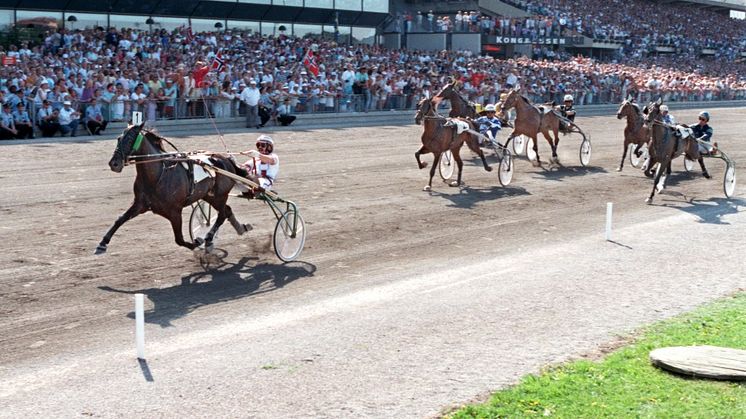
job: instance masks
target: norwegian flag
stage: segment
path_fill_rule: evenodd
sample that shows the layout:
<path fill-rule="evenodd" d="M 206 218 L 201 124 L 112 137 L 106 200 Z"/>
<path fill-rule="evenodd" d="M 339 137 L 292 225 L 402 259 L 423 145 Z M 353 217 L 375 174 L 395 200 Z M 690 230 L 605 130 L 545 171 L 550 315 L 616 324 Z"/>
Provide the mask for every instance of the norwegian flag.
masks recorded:
<path fill-rule="evenodd" d="M 307 70 L 315 76 L 313 77 L 318 77 L 319 72 L 319 68 L 312 50 L 309 48 L 303 60 L 303 63 Z"/>
<path fill-rule="evenodd" d="M 211 67 L 211 71 L 218 73 L 219 73 L 223 70 L 225 63 L 221 53 L 217 53 L 213 60 Z"/>
<path fill-rule="evenodd" d="M 183 25 L 178 28 L 181 35 L 184 35 L 186 43 L 190 43 L 193 41 L 194 37 L 191 26 Z"/>

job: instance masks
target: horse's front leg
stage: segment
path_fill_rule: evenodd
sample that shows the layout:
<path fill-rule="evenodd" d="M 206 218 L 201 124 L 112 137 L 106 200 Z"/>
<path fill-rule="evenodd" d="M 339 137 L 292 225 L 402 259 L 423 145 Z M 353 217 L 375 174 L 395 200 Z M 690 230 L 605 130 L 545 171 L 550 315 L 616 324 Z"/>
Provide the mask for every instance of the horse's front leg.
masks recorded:
<path fill-rule="evenodd" d="M 538 131 L 533 137 L 529 137 L 533 139 L 533 150 L 536 157 L 536 160 L 531 162 L 534 167 L 539 167 L 541 166 L 540 157 L 538 151 Z"/>
<path fill-rule="evenodd" d="M 662 163 L 659 165 L 655 175 L 652 190 L 650 195 L 645 201 L 646 203 L 651 204 L 652 204 L 653 198 L 657 189 L 658 184 L 663 173 L 665 169 Z"/>
<path fill-rule="evenodd" d="M 457 164 L 458 171 L 457 182 L 451 182 L 449 186 L 455 187 L 460 186 L 462 181 L 462 176 L 463 162 L 460 156 L 460 146 L 455 148 L 451 149 L 452 154 Z M 484 159 L 483 154 L 480 149 L 480 155 L 482 155 L 483 161 Z"/>
<path fill-rule="evenodd" d="M 170 221 L 174 235 L 174 238 L 177 245 L 188 248 L 188 249 L 192 250 L 197 247 L 201 242 L 200 238 L 196 239 L 194 243 L 186 242 L 184 239 L 182 229 L 182 215 L 180 209 L 179 212 L 175 211 L 165 217 Z"/>
<path fill-rule="evenodd" d="M 630 141 L 626 139 L 625 138 L 623 150 L 623 154 L 621 159 L 620 164 L 616 171 L 621 172 L 623 169 L 623 167 L 627 152 L 629 147 L 628 148 Z"/>
<path fill-rule="evenodd" d="M 147 209 L 145 205 L 141 201 L 136 198 L 134 203 L 119 217 L 106 233 L 93 254 L 99 255 L 106 252 L 108 244 L 115 233 L 124 223 L 140 214 L 144 213 Z"/>
<path fill-rule="evenodd" d="M 559 141 L 558 130 L 556 128 L 551 131 L 554 135 L 554 141 L 552 141 L 549 130 L 542 133 L 547 140 L 552 150 L 552 156 L 551 161 L 555 163 L 559 163 L 557 152 L 558 145 Z"/>
<path fill-rule="evenodd" d="M 427 162 L 422 162 L 420 158 L 421 154 L 429 152 L 425 146 L 423 145 L 419 150 L 415 152 L 415 157 L 418 164 L 419 169 L 423 169 L 427 166 Z"/>

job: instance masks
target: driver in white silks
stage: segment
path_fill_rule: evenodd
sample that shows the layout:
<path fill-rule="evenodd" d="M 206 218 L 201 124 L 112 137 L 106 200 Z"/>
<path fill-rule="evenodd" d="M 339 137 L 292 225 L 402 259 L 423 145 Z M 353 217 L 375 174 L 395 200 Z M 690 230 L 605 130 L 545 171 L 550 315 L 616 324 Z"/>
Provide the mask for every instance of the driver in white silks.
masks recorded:
<path fill-rule="evenodd" d="M 274 141 L 269 135 L 260 135 L 257 140 L 256 145 L 256 149 L 241 153 L 249 156 L 251 158 L 243 164 L 237 166 L 246 173 L 238 173 L 258 185 L 262 190 L 269 190 L 271 189 L 279 171 L 279 158 L 274 152 Z M 243 184 L 237 183 L 236 187 L 243 192 L 244 196 L 253 196 L 255 191 Z"/>

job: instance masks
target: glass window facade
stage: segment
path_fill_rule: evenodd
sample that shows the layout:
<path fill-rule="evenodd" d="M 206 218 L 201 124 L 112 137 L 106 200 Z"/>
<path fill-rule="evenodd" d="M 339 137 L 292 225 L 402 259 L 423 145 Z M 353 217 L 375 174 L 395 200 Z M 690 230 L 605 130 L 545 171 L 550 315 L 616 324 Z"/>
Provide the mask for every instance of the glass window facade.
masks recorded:
<path fill-rule="evenodd" d="M 145 23 L 148 17 L 144 16 L 116 15 L 112 14 L 110 17 L 110 26 L 117 28 L 129 28 L 134 29 L 145 30 L 149 29 L 148 25 Z"/>
<path fill-rule="evenodd" d="M 389 9 L 389 4 L 388 0 L 363 0 L 363 11 L 371 12 L 375 12 L 388 13 Z"/>
<path fill-rule="evenodd" d="M 69 12 L 64 14 L 65 28 L 72 30 L 81 29 L 79 30 L 92 29 L 98 27 L 107 28 L 108 24 L 108 16 L 105 14 L 90 14 L 73 12 Z M 73 15 L 77 21 L 71 21 L 67 20 Z"/>
<path fill-rule="evenodd" d="M 334 7 L 334 0 L 305 0 L 305 7 L 314 8 L 326 8 L 330 9 Z"/>
<path fill-rule="evenodd" d="M 0 31 L 6 31 L 10 29 L 14 22 L 14 10 L 0 10 Z"/>
<path fill-rule="evenodd" d="M 321 36 L 322 30 L 322 25 L 297 24 L 293 24 L 293 35 L 300 37 L 310 36 L 317 37 Z"/>
<path fill-rule="evenodd" d="M 61 28 L 62 24 L 63 12 L 32 11 L 18 10 L 17 13 L 17 18 L 16 25 L 20 27 L 31 27 L 53 29 Z"/>
<path fill-rule="evenodd" d="M 375 42 L 376 28 L 353 27 L 351 32 L 353 43 L 363 43 L 372 45 L 376 43 Z"/>
<path fill-rule="evenodd" d="M 226 23 L 224 20 L 216 19 L 196 19 L 192 18 L 191 23 L 192 29 L 194 33 L 203 32 L 222 31 L 226 29 Z M 220 23 L 220 28 L 215 27 L 216 23 Z"/>
<path fill-rule="evenodd" d="M 336 9 L 345 10 L 351 10 L 360 11 L 362 7 L 361 0 L 335 0 L 335 5 Z"/>
<path fill-rule="evenodd" d="M 303 7 L 303 0 L 272 0 L 272 4 L 275 5 L 282 6 L 286 6 Z"/>
<path fill-rule="evenodd" d="M 260 32 L 260 23 L 252 21 L 245 21 L 227 20 L 227 28 L 233 30 L 240 30 L 244 31 L 246 30 L 250 30 L 254 32 Z"/>
<path fill-rule="evenodd" d="M 262 4 L 271 4 L 271 0 L 238 0 L 238 3 L 243 3 Z"/>
<path fill-rule="evenodd" d="M 292 23 L 285 23 L 279 22 L 281 23 L 267 22 L 261 22 L 261 35 L 281 35 L 281 27 L 284 27 L 284 33 L 287 35 L 292 33 Z"/>

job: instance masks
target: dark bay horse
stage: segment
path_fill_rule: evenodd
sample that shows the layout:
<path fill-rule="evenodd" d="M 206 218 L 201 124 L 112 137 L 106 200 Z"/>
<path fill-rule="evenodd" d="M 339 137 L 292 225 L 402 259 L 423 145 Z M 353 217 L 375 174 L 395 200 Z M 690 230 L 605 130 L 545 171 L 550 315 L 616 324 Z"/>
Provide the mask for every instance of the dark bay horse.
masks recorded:
<path fill-rule="evenodd" d="M 645 119 L 641 110 L 638 105 L 628 100 L 622 102 L 617 113 L 617 118 L 620 119 L 626 118 L 626 126 L 624 130 L 624 145 L 622 158 L 617 171 L 622 171 L 624 163 L 630 144 L 635 144 L 637 148 L 633 151 L 639 158 L 641 147 L 649 142 L 650 138 L 650 131 L 648 127 L 645 123 Z"/>
<path fill-rule="evenodd" d="M 558 133 L 562 117 L 550 106 L 539 107 L 535 106 L 525 97 L 519 94 L 517 90 L 513 89 L 508 93 L 506 98 L 502 105 L 504 111 L 515 107 L 516 113 L 513 132 L 509 135 L 506 145 L 515 137 L 519 135 L 525 135 L 533 140 L 533 149 L 537 157 L 535 162 L 531 161 L 534 166 L 540 166 L 541 164 L 538 152 L 538 143 L 537 138 L 539 133 L 542 133 L 551 147 L 552 151 L 552 161 L 559 162 L 557 154 L 557 148 L 559 141 Z M 550 135 L 550 130 L 554 136 L 554 142 Z M 566 124 L 572 122 L 565 120 Z"/>
<path fill-rule="evenodd" d="M 432 99 L 424 98 L 417 104 L 418 109 L 415 118 L 415 123 L 424 125 L 424 131 L 421 137 L 422 147 L 415 154 L 419 169 L 425 168 L 427 163 L 421 161 L 420 155 L 424 153 L 434 153 L 434 161 L 430 171 L 429 184 L 422 189 L 428 192 L 432 187 L 432 180 L 441 158 L 442 153 L 450 150 L 458 166 L 458 178 L 456 182 L 451 182 L 450 186 L 461 186 L 463 162 L 458 152 L 465 142 L 471 150 L 479 155 L 485 168 L 489 173 L 492 169 L 487 163 L 484 155 L 478 144 L 476 137 L 466 131 L 456 135 L 456 126 L 446 126 L 447 119 L 439 115 L 436 110 L 438 99 Z M 458 119 L 466 122 L 473 131 L 474 126 L 468 119 Z"/>
<path fill-rule="evenodd" d="M 652 168 L 658 162 L 658 168 L 654 178 L 653 188 L 650 195 L 646 200 L 647 203 L 651 203 L 659 185 L 661 189 L 665 187 L 665 176 L 661 182 L 664 171 L 670 174 L 670 166 L 673 159 L 684 153 L 686 157 L 691 160 L 697 160 L 702 168 L 703 174 L 707 172 L 704 164 L 704 160 L 699 152 L 699 147 L 697 142 L 694 138 L 677 139 L 674 128 L 664 123 L 660 108 L 662 101 L 660 98 L 658 101 L 649 103 L 645 110 L 647 114 L 645 121 L 651 131 L 650 152 L 650 161 L 649 168 Z"/>
<path fill-rule="evenodd" d="M 193 180 L 186 169 L 179 163 L 169 161 L 162 144 L 165 139 L 146 129 L 141 125 L 129 125 L 117 140 L 117 145 L 109 164 L 110 170 L 120 173 L 130 157 L 143 156 L 142 162 L 136 165 L 136 176 L 134 184 L 134 202 L 115 222 L 107 232 L 96 249 L 95 254 L 101 254 L 106 252 L 108 244 L 115 233 L 125 222 L 149 210 L 169 220 L 172 227 L 176 243 L 191 250 L 202 244 L 199 240 L 194 243 L 185 242 L 182 231 L 182 209 L 202 198 L 217 210 L 217 220 L 204 240 L 205 248 L 209 250 L 216 232 L 223 222 L 228 219 L 240 235 L 248 229 L 236 221 L 231 209 L 226 203 L 228 195 L 234 184 L 234 180 L 218 174 L 214 177 L 209 177 L 190 187 Z M 214 155 L 209 159 L 216 167 L 235 173 L 235 166 L 228 158 Z M 164 155 L 164 159 L 157 156 Z"/>
<path fill-rule="evenodd" d="M 456 89 L 459 83 L 458 81 L 452 81 L 445 85 L 435 97 L 449 100 L 451 107 L 449 114 L 450 117 L 464 117 L 474 119 L 479 117 L 473 104 L 459 94 Z"/>

